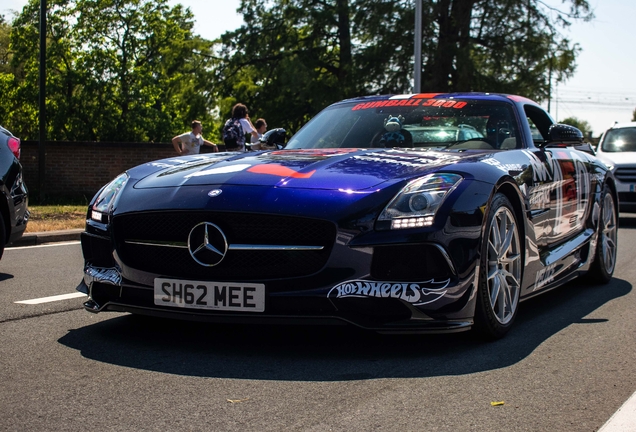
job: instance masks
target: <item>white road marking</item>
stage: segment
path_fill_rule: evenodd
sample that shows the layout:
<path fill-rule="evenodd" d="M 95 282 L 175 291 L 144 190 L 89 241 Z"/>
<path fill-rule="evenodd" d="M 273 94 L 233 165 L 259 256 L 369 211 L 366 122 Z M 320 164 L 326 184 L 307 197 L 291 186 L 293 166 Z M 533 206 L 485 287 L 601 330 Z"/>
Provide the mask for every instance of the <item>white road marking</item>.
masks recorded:
<path fill-rule="evenodd" d="M 28 249 L 37 248 L 60 246 L 72 245 L 82 243 L 79 241 L 70 241 L 68 242 L 59 242 L 37 245 L 22 246 L 14 247 L 9 247 L 5 248 L 5 252 L 12 250 Z"/>
<path fill-rule="evenodd" d="M 38 304 L 70 299 L 82 297 L 86 297 L 86 294 L 78 292 L 74 293 L 52 296 L 42 298 L 19 301 L 13 302 L 19 304 Z"/>
<path fill-rule="evenodd" d="M 632 432 L 636 431 L 636 391 L 612 416 L 599 430 L 598 432 Z"/>

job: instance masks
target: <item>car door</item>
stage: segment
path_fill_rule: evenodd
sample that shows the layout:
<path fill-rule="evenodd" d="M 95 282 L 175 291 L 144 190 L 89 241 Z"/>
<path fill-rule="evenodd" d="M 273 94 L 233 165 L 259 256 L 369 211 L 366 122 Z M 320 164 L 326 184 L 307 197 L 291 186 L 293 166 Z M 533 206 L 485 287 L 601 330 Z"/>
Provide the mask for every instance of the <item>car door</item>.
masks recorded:
<path fill-rule="evenodd" d="M 538 216 L 535 222 L 538 229 L 537 242 L 539 246 L 555 245 L 583 229 L 589 206 L 591 183 L 588 158 L 586 154 L 566 145 L 555 143 L 546 146 L 541 142 L 537 142 L 538 147 L 526 150 L 526 154 L 530 157 L 533 170 L 533 186 L 529 192 L 530 210 Z M 547 128 L 552 122 L 548 115 L 537 109 L 526 111 L 531 129 L 538 129 L 547 139 Z"/>
<path fill-rule="evenodd" d="M 586 163 L 586 158 L 579 152 L 571 148 L 548 147 L 543 149 L 549 162 L 552 166 L 553 180 L 553 188 L 550 199 L 550 217 L 551 229 L 546 239 L 551 244 L 557 243 L 582 230 L 585 219 L 587 215 L 590 190 L 590 177 Z"/>

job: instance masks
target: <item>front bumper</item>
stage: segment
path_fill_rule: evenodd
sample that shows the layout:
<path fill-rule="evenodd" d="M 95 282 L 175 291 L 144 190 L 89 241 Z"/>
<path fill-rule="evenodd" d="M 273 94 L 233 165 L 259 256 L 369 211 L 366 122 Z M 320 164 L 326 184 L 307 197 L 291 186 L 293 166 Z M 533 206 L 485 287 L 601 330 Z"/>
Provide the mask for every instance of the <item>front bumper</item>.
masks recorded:
<path fill-rule="evenodd" d="M 126 312 L 152 316 L 217 323 L 351 325 L 383 333 L 443 333 L 467 330 L 471 327 L 474 307 L 474 289 L 477 273 L 472 272 L 452 285 L 447 281 L 436 283 L 429 280 L 425 285 L 402 282 L 392 283 L 358 279 L 323 287 L 291 291 L 281 290 L 281 286 L 288 286 L 289 280 L 283 284 L 270 281 L 266 283 L 265 312 L 243 312 L 190 309 L 155 305 L 154 287 L 133 282 L 124 277 L 119 268 L 97 268 L 87 263 L 84 273 L 84 277 L 77 289 L 90 297 L 84 305 L 85 309 L 94 313 L 106 311 Z"/>
<path fill-rule="evenodd" d="M 367 230 L 358 236 L 354 230 L 322 220 L 303 218 L 259 215 L 260 225 L 255 225 L 253 215 L 197 212 L 185 213 L 133 214 L 116 217 L 109 227 L 89 224 L 81 237 L 85 264 L 84 279 L 77 289 L 90 296 L 84 307 L 91 312 L 118 311 L 191 320 L 232 323 L 291 323 L 352 324 L 362 328 L 384 332 L 453 332 L 471 328 L 474 313 L 481 229 L 479 220 L 458 228 L 447 221 L 445 226 L 421 230 L 404 230 L 397 232 Z M 264 305 L 261 312 L 228 311 L 208 308 L 166 306 L 155 292 L 155 279 L 187 283 L 198 281 L 214 285 L 239 284 L 259 284 L 263 286 Z M 227 235 L 227 252 L 222 262 L 208 267 L 197 261 L 183 240 L 196 233 L 202 221 L 214 221 Z"/>

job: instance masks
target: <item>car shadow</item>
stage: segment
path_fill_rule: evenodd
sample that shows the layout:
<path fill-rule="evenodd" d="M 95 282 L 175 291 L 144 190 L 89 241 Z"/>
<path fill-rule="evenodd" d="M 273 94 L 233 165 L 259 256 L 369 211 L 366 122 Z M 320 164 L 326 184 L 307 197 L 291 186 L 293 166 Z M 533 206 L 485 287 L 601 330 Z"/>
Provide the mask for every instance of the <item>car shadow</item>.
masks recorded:
<path fill-rule="evenodd" d="M 624 228 L 631 229 L 636 228 L 636 214 L 632 213 L 620 213 L 619 216 L 619 228 Z"/>
<path fill-rule="evenodd" d="M 2 273 L 0 271 L 0 282 L 6 280 L 14 278 L 14 276 L 10 274 Z"/>
<path fill-rule="evenodd" d="M 188 376 L 269 380 L 333 381 L 384 378 L 402 378 L 468 374 L 501 368 L 513 365 L 529 355 L 546 340 L 570 325 L 599 325 L 606 321 L 585 318 L 592 312 L 610 301 L 629 294 L 632 287 L 627 281 L 615 278 L 608 285 L 594 286 L 574 282 L 523 303 L 513 329 L 505 338 L 494 342 L 483 342 L 470 332 L 444 335 L 381 335 L 350 327 L 218 325 L 123 315 L 70 331 L 58 341 L 62 344 L 78 351 L 86 358 L 101 362 L 139 369 Z"/>

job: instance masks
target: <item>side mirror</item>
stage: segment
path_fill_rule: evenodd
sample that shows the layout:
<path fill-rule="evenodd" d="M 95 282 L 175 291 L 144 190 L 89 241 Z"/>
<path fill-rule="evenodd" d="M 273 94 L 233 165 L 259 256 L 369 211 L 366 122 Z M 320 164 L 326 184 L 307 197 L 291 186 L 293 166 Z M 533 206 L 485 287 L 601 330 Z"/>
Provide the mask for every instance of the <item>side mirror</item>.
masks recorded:
<path fill-rule="evenodd" d="M 578 128 L 564 124 L 554 124 L 550 126 L 548 133 L 550 138 L 541 146 L 571 146 L 581 151 L 594 155 L 595 153 L 594 149 L 589 142 L 585 142 L 583 133 Z"/>
<path fill-rule="evenodd" d="M 277 128 L 266 132 L 261 138 L 259 138 L 260 143 L 268 147 L 275 147 L 281 149 L 285 147 L 286 143 L 285 141 L 286 137 L 286 130 L 282 128 Z"/>
<path fill-rule="evenodd" d="M 583 133 L 577 128 L 569 125 L 563 124 L 554 124 L 550 126 L 548 133 L 549 133 L 549 138 L 547 143 L 561 143 L 574 144 L 583 143 L 584 139 Z"/>

